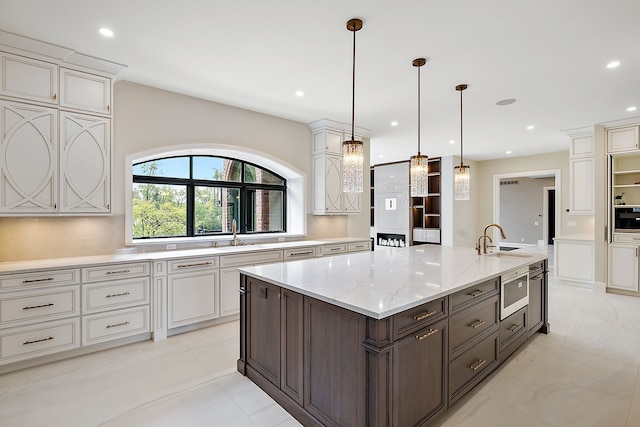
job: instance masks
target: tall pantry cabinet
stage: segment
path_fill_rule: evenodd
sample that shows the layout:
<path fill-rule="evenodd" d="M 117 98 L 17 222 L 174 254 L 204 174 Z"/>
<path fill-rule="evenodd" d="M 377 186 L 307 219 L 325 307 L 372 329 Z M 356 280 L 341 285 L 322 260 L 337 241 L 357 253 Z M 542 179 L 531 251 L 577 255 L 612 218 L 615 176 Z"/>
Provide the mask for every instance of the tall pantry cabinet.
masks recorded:
<path fill-rule="evenodd" d="M 124 66 L 83 55 L 68 49 L 6 33 L 0 31 L 0 215 L 99 214 L 109 213 L 111 209 L 111 134 L 113 115 L 112 96 L 113 80 Z"/>

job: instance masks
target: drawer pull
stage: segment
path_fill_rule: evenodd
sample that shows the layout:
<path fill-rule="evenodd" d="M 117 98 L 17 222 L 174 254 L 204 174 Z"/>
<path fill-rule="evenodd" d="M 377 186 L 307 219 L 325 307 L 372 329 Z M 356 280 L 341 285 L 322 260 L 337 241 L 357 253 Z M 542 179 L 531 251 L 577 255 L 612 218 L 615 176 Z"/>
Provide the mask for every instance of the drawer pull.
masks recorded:
<path fill-rule="evenodd" d="M 468 295 L 474 297 L 474 298 L 480 295 L 485 292 L 485 291 L 481 289 L 478 289 L 472 292 L 467 294 Z"/>
<path fill-rule="evenodd" d="M 413 319 L 416 321 L 420 321 L 430 317 L 436 314 L 437 312 L 438 311 L 434 311 L 430 312 L 427 312 L 423 314 L 419 315 L 413 316 Z"/>
<path fill-rule="evenodd" d="M 487 322 L 483 320 L 478 320 L 467 326 L 474 328 L 472 329 L 476 329 L 481 326 L 485 324 Z"/>
<path fill-rule="evenodd" d="M 343 249 L 339 247 L 333 247 L 335 248 L 331 248 L 330 251 L 337 251 Z"/>
<path fill-rule="evenodd" d="M 428 330 L 430 331 L 423 335 L 416 335 L 416 339 L 421 340 L 422 340 L 438 332 L 438 329 L 430 329 Z"/>
<path fill-rule="evenodd" d="M 53 277 L 49 277 L 47 278 L 37 279 L 25 280 L 21 283 L 32 283 L 48 281 L 53 281 L 54 279 Z"/>
<path fill-rule="evenodd" d="M 186 268 L 211 265 L 214 264 L 210 261 L 206 261 L 206 262 L 195 263 L 187 264 L 182 264 L 177 266 L 177 268 Z"/>
<path fill-rule="evenodd" d="M 107 325 L 106 328 L 112 328 L 116 327 L 123 326 L 130 324 L 130 322 L 129 321 L 125 321 L 120 323 Z"/>
<path fill-rule="evenodd" d="M 130 292 L 126 291 L 128 292 L 124 292 L 115 294 L 110 294 L 106 295 L 106 298 L 108 298 L 122 296 L 130 295 Z"/>
<path fill-rule="evenodd" d="M 40 308 L 54 306 L 54 303 L 49 303 L 47 304 L 32 306 L 23 307 L 23 310 L 26 310 Z"/>
<path fill-rule="evenodd" d="M 478 359 L 475 363 L 468 367 L 471 369 L 471 370 L 476 371 L 486 364 L 486 360 L 484 360 Z"/>
<path fill-rule="evenodd" d="M 313 251 L 310 250 L 310 251 L 301 252 L 291 253 L 290 256 L 298 256 L 309 255 L 313 254 Z"/>
<path fill-rule="evenodd" d="M 108 275 L 117 274 L 129 273 L 131 271 L 128 269 L 124 269 L 126 270 L 110 271 L 109 271 L 104 274 Z"/>
<path fill-rule="evenodd" d="M 513 324 L 513 325 L 508 328 L 509 331 L 514 332 L 522 328 L 522 325 Z"/>
<path fill-rule="evenodd" d="M 51 336 L 49 337 L 37 340 L 29 341 L 24 342 L 23 345 L 26 345 L 41 342 L 52 340 L 55 338 Z"/>

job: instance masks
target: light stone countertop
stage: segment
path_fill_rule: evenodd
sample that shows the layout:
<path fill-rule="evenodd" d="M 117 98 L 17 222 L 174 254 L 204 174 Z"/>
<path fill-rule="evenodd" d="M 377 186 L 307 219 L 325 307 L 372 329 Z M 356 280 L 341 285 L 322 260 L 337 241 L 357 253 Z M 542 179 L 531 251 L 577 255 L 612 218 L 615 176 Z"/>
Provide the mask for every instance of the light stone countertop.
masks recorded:
<path fill-rule="evenodd" d="M 482 282 L 513 270 L 547 258 L 546 251 L 516 252 L 525 256 L 510 256 L 478 255 L 473 248 L 422 245 L 405 248 L 388 248 L 378 247 L 372 252 L 351 253 L 346 255 L 240 268 L 241 272 L 291 290 L 376 319 L 382 319 Z"/>
<path fill-rule="evenodd" d="M 370 238 L 331 238 L 311 240 L 250 244 L 235 246 L 210 247 L 194 249 L 184 249 L 149 252 L 138 252 L 134 251 L 128 252 L 126 248 L 122 253 L 88 256 L 56 258 L 33 260 L 0 262 L 0 273 L 18 273 L 30 270 L 41 270 L 46 269 L 80 267 L 88 265 L 103 264 L 123 262 L 148 261 L 203 256 L 214 256 L 231 254 L 244 253 L 312 246 L 318 246 L 342 243 L 368 242 Z"/>

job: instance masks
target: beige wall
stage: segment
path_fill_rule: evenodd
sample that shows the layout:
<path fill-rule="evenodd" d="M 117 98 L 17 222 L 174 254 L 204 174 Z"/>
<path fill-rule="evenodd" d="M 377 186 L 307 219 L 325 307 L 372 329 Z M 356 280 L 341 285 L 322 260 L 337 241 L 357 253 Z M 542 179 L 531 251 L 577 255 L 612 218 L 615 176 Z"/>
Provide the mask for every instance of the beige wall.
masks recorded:
<path fill-rule="evenodd" d="M 311 132 L 307 124 L 296 122 L 203 100 L 125 81 L 115 83 L 115 117 L 113 133 L 113 147 L 112 216 L 88 217 L 0 218 L 0 261 L 5 261 L 113 253 L 124 246 L 124 178 L 125 156 L 159 147 L 183 144 L 210 143 L 233 145 L 259 151 L 283 161 L 306 174 L 307 180 L 307 212 L 311 212 L 312 171 Z M 307 214 L 307 233 L 309 238 L 336 237 L 369 237 L 369 192 L 365 191 L 362 198 L 363 214 L 350 216 L 320 217 Z M 365 159 L 369 157 L 369 144 L 365 141 Z M 369 174 L 365 173 L 365 189 L 369 187 Z M 365 160 L 365 170 L 370 168 Z"/>

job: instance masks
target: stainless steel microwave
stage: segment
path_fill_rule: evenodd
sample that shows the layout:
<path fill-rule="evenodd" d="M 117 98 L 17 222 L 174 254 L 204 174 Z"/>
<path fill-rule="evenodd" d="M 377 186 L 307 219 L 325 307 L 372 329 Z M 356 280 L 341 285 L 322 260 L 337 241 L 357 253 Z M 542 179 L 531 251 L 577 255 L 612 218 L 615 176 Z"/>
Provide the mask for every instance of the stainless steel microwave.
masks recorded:
<path fill-rule="evenodd" d="M 614 232 L 640 232 L 640 207 L 618 207 L 614 209 Z"/>

